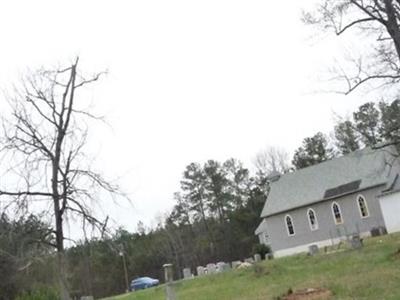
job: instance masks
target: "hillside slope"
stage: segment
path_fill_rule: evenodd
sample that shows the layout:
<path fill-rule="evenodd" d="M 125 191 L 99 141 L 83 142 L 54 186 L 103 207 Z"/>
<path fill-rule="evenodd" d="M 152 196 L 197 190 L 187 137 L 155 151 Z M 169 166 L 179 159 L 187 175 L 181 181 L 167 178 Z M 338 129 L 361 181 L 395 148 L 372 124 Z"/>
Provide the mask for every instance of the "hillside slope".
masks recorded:
<path fill-rule="evenodd" d="M 400 299 L 400 234 L 374 238 L 370 238 L 364 241 L 365 247 L 360 250 L 345 249 L 338 252 L 309 257 L 303 254 L 264 262 L 257 267 L 252 267 L 246 270 L 237 270 L 190 280 L 180 281 L 175 284 L 178 300 L 192 300 L 235 299 L 239 300 L 254 299 L 276 299 L 286 293 L 290 289 L 295 291 L 300 289 L 315 288 L 325 288 L 331 291 L 334 299 Z M 113 297 L 107 299 L 130 300 L 165 300 L 164 285 L 156 288 Z"/>

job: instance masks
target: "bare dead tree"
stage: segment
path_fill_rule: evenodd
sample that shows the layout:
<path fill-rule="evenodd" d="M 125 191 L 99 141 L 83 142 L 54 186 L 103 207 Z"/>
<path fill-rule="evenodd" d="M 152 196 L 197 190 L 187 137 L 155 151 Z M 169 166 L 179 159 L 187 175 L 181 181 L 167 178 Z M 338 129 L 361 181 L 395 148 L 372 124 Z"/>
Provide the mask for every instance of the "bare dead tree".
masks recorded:
<path fill-rule="evenodd" d="M 334 79 L 346 82 L 346 88 L 342 93 L 349 94 L 360 86 L 369 83 L 374 83 L 376 87 L 392 86 L 400 81 L 400 0 L 321 0 L 321 2 L 314 11 L 303 13 L 303 19 L 305 23 L 319 26 L 324 30 L 328 30 L 333 31 L 337 36 L 342 35 L 351 30 L 356 30 L 363 35 L 367 35 L 373 38 L 375 42 L 370 50 L 369 55 L 360 55 L 359 57 L 349 59 L 352 66 L 352 70 L 341 67 L 335 67 L 334 69 L 337 75 Z"/>
<path fill-rule="evenodd" d="M 264 176 L 268 176 L 270 174 L 274 172 L 278 172 L 282 174 L 286 173 L 290 170 L 290 166 L 289 157 L 288 153 L 282 148 L 269 146 L 263 150 L 259 151 L 253 159 L 253 163 L 258 173 Z"/>
<path fill-rule="evenodd" d="M 54 238 L 46 241 L 57 250 L 59 282 L 62 299 L 70 299 L 66 277 L 66 268 L 64 256 L 64 242 L 67 238 L 64 232 L 65 225 L 70 219 L 82 221 L 83 227 L 90 225 L 103 232 L 107 224 L 108 218 L 101 220 L 94 215 L 93 206 L 98 203 L 99 197 L 123 195 L 117 185 L 104 179 L 102 175 L 92 170 L 92 159 L 86 156 L 84 150 L 88 135 L 88 123 L 90 119 L 98 119 L 82 103 L 82 99 L 78 97 L 78 93 L 84 87 L 97 81 L 103 73 L 98 73 L 88 78 L 84 77 L 78 70 L 78 58 L 69 67 L 52 70 L 40 70 L 32 74 L 23 80 L 21 87 L 16 88 L 15 96 L 10 98 L 11 117 L 3 120 L 3 135 L 0 146 L 3 157 L 1 167 L 9 166 L 1 177 L 0 188 L 0 196 L 7 199 L 18 209 L 29 210 L 30 205 L 35 201 L 45 202 L 53 221 L 53 226 L 49 232 Z"/>

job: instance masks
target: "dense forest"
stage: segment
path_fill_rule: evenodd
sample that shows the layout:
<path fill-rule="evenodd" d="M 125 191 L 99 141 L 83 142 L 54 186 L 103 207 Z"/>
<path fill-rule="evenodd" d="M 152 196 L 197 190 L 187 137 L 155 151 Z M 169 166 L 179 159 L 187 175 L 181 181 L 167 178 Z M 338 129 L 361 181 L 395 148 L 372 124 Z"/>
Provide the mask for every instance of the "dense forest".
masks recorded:
<path fill-rule="evenodd" d="M 231 261 L 249 257 L 260 250 L 254 232 L 260 221 L 259 215 L 268 196 L 269 182 L 268 174 L 291 172 L 368 146 L 377 147 L 388 144 L 397 144 L 400 133 L 400 100 L 391 102 L 367 103 L 361 106 L 348 118 L 338 118 L 333 130 L 329 135 L 318 132 L 313 136 L 304 139 L 301 145 L 295 152 L 291 164 L 286 153 L 278 148 L 269 148 L 260 152 L 255 156 L 254 165 L 251 171 L 236 159 L 229 159 L 223 162 L 209 160 L 203 163 L 190 163 L 183 172 L 179 190 L 174 194 L 175 206 L 155 228 L 147 228 L 139 221 L 136 232 L 129 232 L 120 228 L 97 239 L 83 240 L 66 249 L 67 277 L 72 295 L 92 295 L 99 297 L 120 293 L 126 289 L 123 259 L 125 260 L 129 280 L 146 275 L 162 279 L 162 265 L 167 262 L 173 263 L 176 278 L 182 277 L 181 270 L 188 266 L 194 271 L 196 266 L 219 261 Z M 49 225 L 42 222 L 40 216 L 31 215 L 14 219 L 3 213 L 0 219 L 0 299 L 19 299 L 32 292 L 55 296 L 55 289 L 48 288 L 57 284 L 54 278 L 56 257 L 52 242 Z"/>

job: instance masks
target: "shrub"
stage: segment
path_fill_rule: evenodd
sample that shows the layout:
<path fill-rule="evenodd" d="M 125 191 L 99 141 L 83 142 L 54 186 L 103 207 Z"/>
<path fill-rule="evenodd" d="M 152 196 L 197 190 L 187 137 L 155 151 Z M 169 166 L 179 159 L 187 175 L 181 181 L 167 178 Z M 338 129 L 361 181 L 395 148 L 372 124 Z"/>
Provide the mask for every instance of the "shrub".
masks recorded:
<path fill-rule="evenodd" d="M 253 254 L 260 254 L 263 259 L 265 259 L 266 254 L 270 254 L 272 252 L 270 246 L 263 244 L 255 244 L 253 247 Z"/>

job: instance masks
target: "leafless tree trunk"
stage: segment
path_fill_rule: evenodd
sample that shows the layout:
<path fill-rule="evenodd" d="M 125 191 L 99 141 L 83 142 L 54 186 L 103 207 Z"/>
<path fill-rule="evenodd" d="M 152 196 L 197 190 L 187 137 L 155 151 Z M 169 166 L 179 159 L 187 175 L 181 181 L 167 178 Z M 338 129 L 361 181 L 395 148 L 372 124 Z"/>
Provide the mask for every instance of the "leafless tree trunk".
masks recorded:
<path fill-rule="evenodd" d="M 90 224 L 103 231 L 107 222 L 99 220 L 93 214 L 92 206 L 101 191 L 113 194 L 121 194 L 118 186 L 107 181 L 98 173 L 92 171 L 90 162 L 84 152 L 88 132 L 85 119 L 96 117 L 82 107 L 82 102 L 78 101 L 77 92 L 83 87 L 98 80 L 103 73 L 96 74 L 88 79 L 79 73 L 77 69 L 79 58 L 68 67 L 54 70 L 41 70 L 26 78 L 22 83 L 22 87 L 16 89 L 16 96 L 9 99 L 10 106 L 12 110 L 11 118 L 3 120 L 4 136 L 1 141 L 1 149 L 10 166 L 2 177 L 7 176 L 7 186 L 0 186 L 0 196 L 8 197 L 17 208 L 28 208 L 31 201 L 47 201 L 51 204 L 54 223 L 50 233 L 54 238 L 51 244 L 57 251 L 58 270 L 61 295 L 62 299 L 69 299 L 68 285 L 66 278 L 66 267 L 64 241 L 66 237 L 64 233 L 64 227 L 69 218 L 79 218 L 84 226 Z"/>
<path fill-rule="evenodd" d="M 322 30 L 333 30 L 337 35 L 341 35 L 352 29 L 357 29 L 363 34 L 367 34 L 375 40 L 369 56 L 362 55 L 356 59 L 352 59 L 354 69 L 350 72 L 340 67 L 335 68 L 338 76 L 335 78 L 345 82 L 347 86 L 343 93 L 348 94 L 367 82 L 374 82 L 378 87 L 383 86 L 392 86 L 400 81 L 400 1 L 396 0 L 321 0 L 315 11 L 303 13 L 303 19 L 308 24 L 320 25 Z"/>

